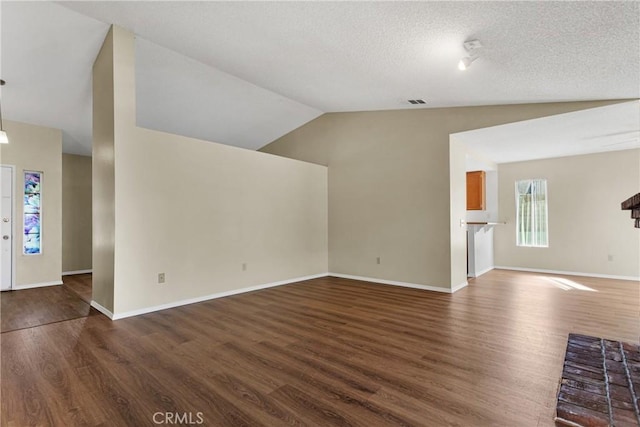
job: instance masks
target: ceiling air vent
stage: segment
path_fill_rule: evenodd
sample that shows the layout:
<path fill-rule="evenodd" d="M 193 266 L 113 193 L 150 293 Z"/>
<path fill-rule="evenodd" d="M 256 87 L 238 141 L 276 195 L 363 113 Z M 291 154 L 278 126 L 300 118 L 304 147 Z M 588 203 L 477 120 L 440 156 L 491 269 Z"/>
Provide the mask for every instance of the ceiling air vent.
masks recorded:
<path fill-rule="evenodd" d="M 407 101 L 410 102 L 408 103 L 415 105 L 422 104 L 426 104 L 426 102 L 424 100 L 420 99 L 411 99 Z"/>

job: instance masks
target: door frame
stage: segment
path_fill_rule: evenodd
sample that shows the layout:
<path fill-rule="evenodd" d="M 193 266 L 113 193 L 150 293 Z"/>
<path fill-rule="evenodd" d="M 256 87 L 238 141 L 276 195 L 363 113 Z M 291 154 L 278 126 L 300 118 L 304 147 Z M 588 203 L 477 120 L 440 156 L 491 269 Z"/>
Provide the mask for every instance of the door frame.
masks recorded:
<path fill-rule="evenodd" d="M 15 286 L 16 274 L 16 246 L 15 242 L 16 236 L 16 197 L 15 193 L 16 185 L 16 166 L 7 164 L 0 164 L 0 167 L 6 167 L 11 169 L 12 180 L 11 193 L 11 208 L 12 222 L 11 231 L 12 235 L 11 242 L 11 270 L 11 282 L 10 286 L 8 290 L 12 290 Z"/>

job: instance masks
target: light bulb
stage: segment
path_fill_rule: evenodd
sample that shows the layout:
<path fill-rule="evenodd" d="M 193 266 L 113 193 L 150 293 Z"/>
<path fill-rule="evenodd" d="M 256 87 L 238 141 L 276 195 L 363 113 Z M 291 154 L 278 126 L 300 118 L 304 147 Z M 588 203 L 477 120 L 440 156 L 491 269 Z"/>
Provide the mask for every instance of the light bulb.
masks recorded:
<path fill-rule="evenodd" d="M 470 66 L 473 61 L 472 59 L 468 57 L 463 57 L 459 62 L 458 66 L 459 70 L 463 71 L 467 69 Z"/>

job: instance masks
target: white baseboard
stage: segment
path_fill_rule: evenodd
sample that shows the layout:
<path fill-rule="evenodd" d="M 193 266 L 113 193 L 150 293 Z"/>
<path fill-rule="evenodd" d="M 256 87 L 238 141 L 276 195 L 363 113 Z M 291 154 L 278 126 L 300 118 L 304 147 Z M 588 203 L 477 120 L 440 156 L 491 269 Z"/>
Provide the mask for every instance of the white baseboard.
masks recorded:
<path fill-rule="evenodd" d="M 114 314 L 103 308 L 107 313 L 96 307 L 95 308 L 107 315 L 111 314 L 112 320 L 116 320 L 139 315 L 181 306 L 205 301 L 254 291 L 273 287 L 329 276 L 328 272 L 319 274 L 294 278 L 281 281 L 274 282 L 237 289 L 196 297 L 144 308 Z M 92 307 L 94 302 L 92 300 Z"/>
<path fill-rule="evenodd" d="M 404 287 L 445 293 L 452 293 L 467 286 L 468 282 L 465 282 L 452 288 L 439 287 L 412 283 L 388 280 L 368 277 L 358 276 L 336 273 L 330 273 L 327 275 L 336 277 L 370 282 L 383 284 Z"/>
<path fill-rule="evenodd" d="M 93 300 L 90 305 L 113 320 L 123 319 L 129 317 L 136 316 L 153 312 L 206 301 L 210 300 L 254 291 L 303 281 L 330 276 L 398 286 L 447 293 L 453 293 L 467 286 L 468 282 L 466 281 L 456 286 L 452 289 L 448 288 L 379 279 L 335 273 L 323 273 L 314 275 L 300 277 L 237 289 L 191 298 L 119 313 L 113 313 Z"/>
<path fill-rule="evenodd" d="M 92 273 L 92 270 L 90 269 L 86 270 L 78 270 L 72 271 L 62 272 L 62 276 L 72 275 L 83 274 L 88 274 Z"/>
<path fill-rule="evenodd" d="M 456 286 L 452 287 L 451 292 L 452 293 L 454 293 L 468 286 L 468 281 L 464 281 L 464 282 Z"/>
<path fill-rule="evenodd" d="M 468 277 L 475 278 L 480 277 L 482 275 L 498 267 L 493 267 L 493 266 L 479 272 L 474 276 L 470 276 Z"/>
<path fill-rule="evenodd" d="M 107 309 L 103 306 L 98 303 L 94 300 L 92 300 L 90 304 L 91 306 L 100 312 L 108 317 L 113 320 L 114 316 L 112 312 Z"/>
<path fill-rule="evenodd" d="M 601 274 L 580 272 L 566 271 L 555 270 L 539 269 L 527 268 L 504 266 L 495 266 L 494 269 L 511 270 L 516 271 L 533 272 L 547 274 L 555 274 L 576 276 L 589 277 L 623 280 L 636 281 L 640 281 L 640 277 L 628 276 L 624 276 Z"/>
<path fill-rule="evenodd" d="M 13 285 L 11 289 L 12 290 L 21 290 L 35 288 L 53 286 L 61 285 L 64 283 L 61 281 L 52 281 L 50 282 L 44 282 L 31 284 L 21 285 Z"/>

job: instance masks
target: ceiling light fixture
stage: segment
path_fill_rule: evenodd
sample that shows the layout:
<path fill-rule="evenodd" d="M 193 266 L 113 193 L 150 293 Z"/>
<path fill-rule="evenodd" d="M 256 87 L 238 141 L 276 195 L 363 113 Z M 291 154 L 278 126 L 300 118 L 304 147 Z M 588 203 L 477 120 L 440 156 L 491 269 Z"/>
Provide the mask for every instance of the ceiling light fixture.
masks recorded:
<path fill-rule="evenodd" d="M 9 143 L 8 137 L 6 133 L 3 128 L 2 118 L 1 105 L 1 101 L 0 103 L 0 144 L 5 144 Z M 1 79 L 0 80 L 0 86 L 4 86 L 5 85 L 5 81 Z"/>
<path fill-rule="evenodd" d="M 478 49 L 482 48 L 482 45 L 480 41 L 476 39 L 464 42 L 463 46 L 467 53 L 467 55 L 460 60 L 458 64 L 458 68 L 463 71 L 470 67 L 473 62 L 480 57 L 479 56 Z"/>
<path fill-rule="evenodd" d="M 459 61 L 458 68 L 463 71 L 470 67 L 472 63 L 477 57 L 474 58 L 470 57 L 464 57 Z"/>

